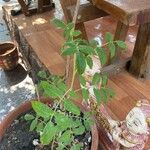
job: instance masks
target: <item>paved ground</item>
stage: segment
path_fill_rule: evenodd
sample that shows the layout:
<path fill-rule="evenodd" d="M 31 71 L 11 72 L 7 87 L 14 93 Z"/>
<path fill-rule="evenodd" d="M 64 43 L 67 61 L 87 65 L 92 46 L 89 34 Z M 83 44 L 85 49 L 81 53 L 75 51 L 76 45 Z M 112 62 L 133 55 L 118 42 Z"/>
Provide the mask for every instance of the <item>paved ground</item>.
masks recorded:
<path fill-rule="evenodd" d="M 24 65 L 18 65 L 14 70 L 10 71 L 5 71 L 1 69 L 0 70 L 0 120 L 2 120 L 7 113 L 12 110 L 23 101 L 28 100 L 35 97 L 35 91 L 32 80 L 31 79 L 28 75 L 26 71 L 23 66 Z M 8 31 L 5 23 L 3 19 L 2 18 L 2 13 L 1 6 L 7 3 L 2 0 L 0 0 L 0 42 L 2 42 L 10 40 L 9 32 Z M 11 1 L 12 3 L 12 0 Z"/>

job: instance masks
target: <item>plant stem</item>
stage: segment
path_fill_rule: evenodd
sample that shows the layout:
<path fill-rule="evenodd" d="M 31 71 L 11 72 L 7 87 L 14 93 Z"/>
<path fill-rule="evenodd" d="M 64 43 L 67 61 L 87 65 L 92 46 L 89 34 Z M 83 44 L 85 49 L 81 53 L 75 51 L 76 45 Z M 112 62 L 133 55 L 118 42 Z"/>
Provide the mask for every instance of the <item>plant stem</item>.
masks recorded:
<path fill-rule="evenodd" d="M 76 73 L 75 62 L 76 64 L 76 54 L 74 54 L 73 61 L 73 71 L 71 84 L 70 89 L 72 89 L 74 84 L 75 77 Z"/>

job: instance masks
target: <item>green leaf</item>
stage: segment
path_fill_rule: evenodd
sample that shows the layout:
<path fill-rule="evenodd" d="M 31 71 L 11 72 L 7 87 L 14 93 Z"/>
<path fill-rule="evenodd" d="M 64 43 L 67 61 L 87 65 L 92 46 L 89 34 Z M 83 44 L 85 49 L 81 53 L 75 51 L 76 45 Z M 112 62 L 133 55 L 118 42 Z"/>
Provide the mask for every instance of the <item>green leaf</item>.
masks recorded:
<path fill-rule="evenodd" d="M 100 47 L 97 47 L 96 50 L 99 58 L 102 66 L 106 63 L 107 59 L 107 57 L 106 53 L 104 49 Z"/>
<path fill-rule="evenodd" d="M 30 114 L 26 114 L 24 117 L 24 118 L 26 121 L 33 120 L 35 117 L 34 116 Z"/>
<path fill-rule="evenodd" d="M 108 43 L 113 41 L 113 37 L 111 33 L 110 32 L 106 32 L 105 37 L 106 42 L 108 42 Z"/>
<path fill-rule="evenodd" d="M 65 145 L 67 145 L 71 143 L 72 141 L 72 137 L 71 139 L 72 132 L 69 130 L 68 130 L 64 132 L 58 140 L 59 144 L 61 142 Z"/>
<path fill-rule="evenodd" d="M 87 131 L 88 129 L 88 132 L 91 128 L 91 127 L 94 123 L 94 121 L 90 118 L 86 119 L 84 119 L 84 125 Z"/>
<path fill-rule="evenodd" d="M 107 88 L 101 88 L 100 90 L 101 100 L 106 103 L 108 99 L 108 95 L 106 89 Z"/>
<path fill-rule="evenodd" d="M 37 118 L 35 118 L 32 122 L 30 126 L 30 131 L 33 131 L 36 127 L 38 122 Z"/>
<path fill-rule="evenodd" d="M 64 22 L 59 19 L 55 18 L 51 20 L 53 21 L 52 22 L 56 27 L 64 29 L 66 26 Z"/>
<path fill-rule="evenodd" d="M 106 75 L 102 75 L 102 84 L 101 82 L 102 86 L 106 86 L 108 82 L 108 76 Z"/>
<path fill-rule="evenodd" d="M 76 135 L 82 135 L 85 131 L 85 127 L 82 125 L 77 128 L 73 129 L 73 133 Z"/>
<path fill-rule="evenodd" d="M 111 43 L 108 44 L 108 45 L 110 52 L 110 56 L 112 59 L 115 55 L 116 50 L 115 45 L 115 44 L 111 42 Z"/>
<path fill-rule="evenodd" d="M 96 46 L 100 44 L 95 40 L 91 40 L 90 42 L 90 46 L 94 48 L 98 47 Z"/>
<path fill-rule="evenodd" d="M 75 26 L 73 22 L 71 22 L 67 24 L 67 26 L 68 30 L 72 30 Z"/>
<path fill-rule="evenodd" d="M 101 77 L 99 73 L 95 73 L 92 79 L 92 85 L 96 85 L 100 83 L 100 81 Z"/>
<path fill-rule="evenodd" d="M 87 65 L 88 65 L 91 70 L 93 66 L 93 61 L 91 57 L 87 57 L 86 59 Z"/>
<path fill-rule="evenodd" d="M 80 97 L 75 91 L 71 90 L 69 93 L 70 98 L 75 99 L 76 99 Z"/>
<path fill-rule="evenodd" d="M 31 102 L 33 110 L 37 113 L 37 115 L 44 118 L 48 118 L 53 114 L 53 110 L 51 108 L 44 104 L 38 101 L 33 101 Z"/>
<path fill-rule="evenodd" d="M 49 121 L 46 125 L 40 138 L 40 140 L 43 145 L 47 145 L 50 144 L 50 143 L 53 139 L 54 137 L 58 132 L 57 126 L 55 126 L 50 122 Z"/>
<path fill-rule="evenodd" d="M 84 100 L 87 101 L 89 98 L 89 94 L 88 89 L 82 88 L 82 95 Z"/>
<path fill-rule="evenodd" d="M 82 33 L 80 32 L 82 31 L 76 30 L 72 32 L 72 36 L 75 36 L 76 37 L 80 35 Z"/>
<path fill-rule="evenodd" d="M 59 82 L 57 85 L 58 88 L 64 92 L 66 92 L 67 88 L 66 84 L 62 82 Z"/>
<path fill-rule="evenodd" d="M 81 149 L 83 146 L 83 144 L 79 143 L 77 144 L 72 146 L 70 150 L 81 150 Z"/>
<path fill-rule="evenodd" d="M 64 93 L 63 91 L 58 88 L 54 85 L 51 84 L 46 81 L 41 81 L 40 84 L 41 87 L 43 88 L 44 92 L 45 95 L 50 97 L 55 98 L 62 96 Z"/>
<path fill-rule="evenodd" d="M 95 88 L 93 89 L 94 93 L 94 94 L 96 98 L 97 103 L 100 104 L 101 100 L 101 97 L 100 90 Z"/>
<path fill-rule="evenodd" d="M 43 122 L 41 122 L 37 124 L 36 132 L 37 131 L 38 132 L 42 132 L 44 128 L 44 126 Z"/>
<path fill-rule="evenodd" d="M 46 79 L 47 75 L 45 71 L 39 71 L 37 75 L 41 78 Z"/>
<path fill-rule="evenodd" d="M 95 54 L 94 49 L 91 47 L 87 45 L 79 45 L 78 47 L 80 51 L 81 52 L 85 54 L 92 55 L 90 54 Z"/>
<path fill-rule="evenodd" d="M 64 108 L 68 111 L 76 115 L 80 115 L 80 111 L 79 107 L 74 104 L 74 103 L 67 99 L 64 101 Z"/>
<path fill-rule="evenodd" d="M 62 55 L 67 56 L 74 54 L 76 51 L 75 47 L 72 47 L 65 49 L 62 54 Z"/>
<path fill-rule="evenodd" d="M 118 46 L 119 47 L 123 49 L 126 49 L 126 45 L 125 42 L 121 41 L 117 40 L 119 41 L 115 41 Z"/>
<path fill-rule="evenodd" d="M 73 122 L 72 118 L 69 118 L 69 117 L 59 113 L 56 113 L 55 116 L 55 120 L 59 129 L 61 130 L 59 131 L 66 130 L 68 128 L 70 128 L 73 124 L 74 120 Z"/>
<path fill-rule="evenodd" d="M 57 146 L 56 150 L 64 150 L 65 149 L 65 145 L 64 145 L 60 143 L 58 143 L 58 148 Z"/>
<path fill-rule="evenodd" d="M 83 87 L 84 86 L 86 85 L 86 81 L 83 76 L 80 75 L 79 78 L 80 83 Z"/>
<path fill-rule="evenodd" d="M 83 54 L 79 53 L 77 53 L 76 62 L 76 67 L 79 74 L 83 74 L 85 70 L 86 66 L 86 62 L 84 57 Z"/>

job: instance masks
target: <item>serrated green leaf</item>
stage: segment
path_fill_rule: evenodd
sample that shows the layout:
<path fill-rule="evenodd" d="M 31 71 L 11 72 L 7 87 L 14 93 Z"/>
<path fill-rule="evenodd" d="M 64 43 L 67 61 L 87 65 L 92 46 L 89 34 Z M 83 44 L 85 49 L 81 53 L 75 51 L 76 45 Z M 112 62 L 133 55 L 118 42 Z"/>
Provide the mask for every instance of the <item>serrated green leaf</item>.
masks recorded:
<path fill-rule="evenodd" d="M 46 79 L 47 75 L 45 71 L 39 71 L 37 75 L 41 78 Z"/>
<path fill-rule="evenodd" d="M 33 131 L 36 127 L 38 122 L 37 118 L 35 118 L 32 122 L 30 126 L 30 131 Z"/>
<path fill-rule="evenodd" d="M 102 67 L 106 62 L 107 60 L 107 56 L 105 50 L 101 47 L 97 47 L 99 48 L 96 48 L 97 53 L 100 60 Z"/>
<path fill-rule="evenodd" d="M 83 54 L 79 53 L 77 53 L 76 60 L 76 67 L 77 71 L 80 75 L 84 73 L 86 66 L 86 62 L 84 57 Z"/>
<path fill-rule="evenodd" d="M 107 88 L 101 88 L 100 90 L 101 100 L 106 103 L 108 99 L 108 95 L 106 89 Z"/>
<path fill-rule="evenodd" d="M 73 133 L 76 135 L 82 135 L 85 131 L 85 127 L 82 125 L 77 128 L 73 129 Z"/>
<path fill-rule="evenodd" d="M 88 89 L 82 88 L 82 95 L 84 100 L 87 101 L 89 98 L 89 94 Z"/>
<path fill-rule="evenodd" d="M 92 85 L 96 85 L 100 83 L 100 81 L 101 77 L 99 73 L 95 73 L 92 79 Z"/>
<path fill-rule="evenodd" d="M 125 42 L 121 41 L 117 40 L 119 41 L 116 41 L 116 42 L 118 46 L 119 47 L 123 49 L 126 49 L 126 45 Z"/>
<path fill-rule="evenodd" d="M 77 30 L 76 30 L 72 32 L 72 36 L 76 37 L 80 35 L 81 33 L 81 31 Z"/>
<path fill-rule="evenodd" d="M 108 82 L 108 76 L 106 75 L 102 75 L 102 84 L 101 82 L 102 86 L 106 86 Z"/>
<path fill-rule="evenodd" d="M 59 113 L 56 113 L 55 116 L 55 120 L 57 124 L 58 128 L 59 126 L 60 131 L 65 130 L 68 128 L 69 128 L 73 125 L 73 121 L 71 117 L 70 119 L 69 117 Z"/>
<path fill-rule="evenodd" d="M 111 33 L 110 32 L 106 32 L 105 37 L 106 42 L 108 42 L 108 43 L 113 41 L 113 37 Z"/>
<path fill-rule="evenodd" d="M 30 114 L 26 114 L 24 117 L 24 118 L 26 121 L 33 120 L 35 117 L 34 116 Z"/>
<path fill-rule="evenodd" d="M 91 70 L 93 66 L 93 61 L 91 57 L 87 57 L 86 59 L 87 65 L 88 65 Z"/>
<path fill-rule="evenodd" d="M 42 132 L 44 128 L 44 126 L 43 122 L 41 122 L 37 124 L 36 132 L 37 131 L 38 132 Z"/>
<path fill-rule="evenodd" d="M 83 144 L 79 143 L 77 144 L 72 146 L 70 150 L 81 150 L 81 149 L 83 146 Z"/>
<path fill-rule="evenodd" d="M 79 78 L 80 83 L 83 87 L 84 86 L 86 85 L 86 81 L 83 76 L 80 75 Z"/>
<path fill-rule="evenodd" d="M 101 97 L 100 90 L 95 88 L 93 89 L 94 93 L 94 94 L 96 98 L 97 103 L 100 104 L 101 100 Z"/>
<path fill-rule="evenodd" d="M 66 130 L 61 136 L 58 140 L 59 144 L 61 142 L 65 145 L 67 145 L 71 143 L 72 141 L 72 137 L 71 139 L 72 132 L 70 130 Z"/>
<path fill-rule="evenodd" d="M 53 140 L 54 136 L 58 133 L 58 129 L 56 125 L 55 127 L 51 122 L 48 122 L 46 125 L 40 138 L 40 140 L 43 145 L 47 145 Z"/>
<path fill-rule="evenodd" d="M 108 46 L 110 51 L 110 57 L 113 58 L 115 56 L 116 48 L 114 43 L 110 42 L 109 44 L 108 42 Z"/>
<path fill-rule="evenodd" d="M 53 114 L 53 110 L 51 108 L 44 104 L 38 101 L 33 101 L 31 102 L 33 110 L 37 113 L 37 115 L 44 118 L 48 118 Z"/>
<path fill-rule="evenodd" d="M 76 51 L 75 47 L 71 47 L 66 49 L 62 52 L 62 55 L 65 56 L 73 55 Z"/>
<path fill-rule="evenodd" d="M 80 115 L 80 111 L 79 107 L 74 104 L 74 103 L 67 99 L 65 100 L 64 101 L 64 108 L 68 111 L 76 115 Z"/>
<path fill-rule="evenodd" d="M 79 45 L 78 47 L 80 52 L 81 52 L 88 55 L 95 54 L 94 50 L 91 46 L 85 45 Z"/>
<path fill-rule="evenodd" d="M 66 25 L 62 20 L 55 18 L 51 20 L 53 21 L 52 22 L 56 27 L 64 29 L 66 26 Z"/>
<path fill-rule="evenodd" d="M 65 93 L 62 91 L 54 85 L 51 84 L 46 81 L 41 81 L 40 83 L 40 87 L 42 87 L 44 91 L 44 93 L 45 95 L 50 97 L 55 98 L 56 98 L 61 96 Z"/>

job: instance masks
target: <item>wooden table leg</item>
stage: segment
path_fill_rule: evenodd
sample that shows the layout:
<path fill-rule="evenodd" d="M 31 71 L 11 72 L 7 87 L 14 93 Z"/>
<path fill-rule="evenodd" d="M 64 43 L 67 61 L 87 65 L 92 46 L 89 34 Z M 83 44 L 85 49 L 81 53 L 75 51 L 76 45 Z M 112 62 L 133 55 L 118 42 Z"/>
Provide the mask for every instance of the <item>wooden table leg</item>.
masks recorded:
<path fill-rule="evenodd" d="M 129 26 L 122 23 L 123 22 L 118 21 L 116 30 L 114 38 L 114 40 L 120 40 L 125 41 L 129 27 Z M 112 62 L 114 62 L 119 58 L 121 50 L 118 48 L 116 50 L 116 54 L 112 60 Z"/>
<path fill-rule="evenodd" d="M 137 37 L 134 50 L 133 55 L 131 61 L 131 65 L 129 69 L 129 72 L 133 74 L 138 77 L 143 78 L 145 78 L 149 76 L 150 78 L 150 23 L 148 23 L 146 24 L 140 25 L 139 28 Z"/>

